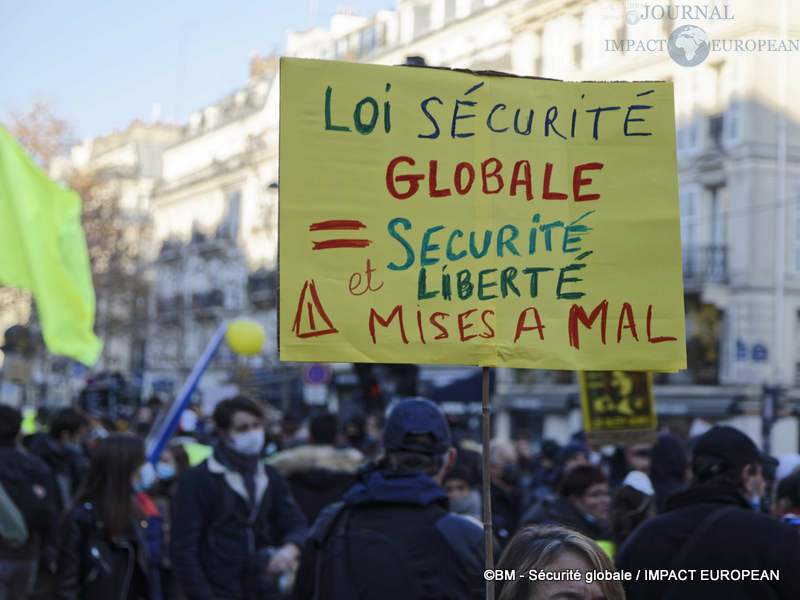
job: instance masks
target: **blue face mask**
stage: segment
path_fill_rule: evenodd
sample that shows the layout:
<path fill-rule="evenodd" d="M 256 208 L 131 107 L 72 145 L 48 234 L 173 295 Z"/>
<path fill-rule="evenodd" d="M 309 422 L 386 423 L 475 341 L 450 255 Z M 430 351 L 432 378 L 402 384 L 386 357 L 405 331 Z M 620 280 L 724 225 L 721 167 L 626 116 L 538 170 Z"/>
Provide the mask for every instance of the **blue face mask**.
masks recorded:
<path fill-rule="evenodd" d="M 82 453 L 83 449 L 81 445 L 73 442 L 65 442 L 63 445 L 64 449 L 71 452 L 79 454 Z"/>
<path fill-rule="evenodd" d="M 761 498 L 759 495 L 755 495 L 749 499 L 749 502 L 754 511 L 759 512 L 761 511 Z"/>
<path fill-rule="evenodd" d="M 156 472 L 151 462 L 145 462 L 138 470 L 140 480 L 132 482 L 134 492 L 139 493 L 147 490 L 152 486 L 156 479 Z"/>
<path fill-rule="evenodd" d="M 164 480 L 169 480 L 175 477 L 175 469 L 173 465 L 167 462 L 159 461 L 156 466 L 156 472 L 159 480 L 166 481 Z"/>

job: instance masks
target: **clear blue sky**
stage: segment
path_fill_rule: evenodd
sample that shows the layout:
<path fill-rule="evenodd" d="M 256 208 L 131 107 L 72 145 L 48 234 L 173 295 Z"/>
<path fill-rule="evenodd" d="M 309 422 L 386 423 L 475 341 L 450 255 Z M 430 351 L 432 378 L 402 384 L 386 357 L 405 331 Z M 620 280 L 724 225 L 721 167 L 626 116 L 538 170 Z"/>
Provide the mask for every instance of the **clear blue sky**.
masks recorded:
<path fill-rule="evenodd" d="M 363 16 L 396 5 L 395 0 L 81 0 L 0 0 L 0 122 L 12 108 L 24 110 L 37 98 L 49 103 L 57 115 L 69 122 L 77 139 L 109 132 L 115 128 L 123 128 L 136 117 L 149 120 L 153 103 L 161 103 L 164 120 L 184 122 L 193 110 L 221 98 L 247 82 L 249 57 L 254 52 L 263 54 L 284 49 L 287 31 L 308 29 L 312 5 L 316 5 L 316 25 L 328 26 L 331 15 L 340 7 L 350 7 Z"/>

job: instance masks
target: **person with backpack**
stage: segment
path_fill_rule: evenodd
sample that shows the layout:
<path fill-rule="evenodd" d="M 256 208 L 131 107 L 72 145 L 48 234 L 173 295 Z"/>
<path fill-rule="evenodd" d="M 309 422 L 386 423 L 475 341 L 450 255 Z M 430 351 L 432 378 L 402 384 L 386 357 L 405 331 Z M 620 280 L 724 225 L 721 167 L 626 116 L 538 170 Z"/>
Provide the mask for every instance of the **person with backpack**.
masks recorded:
<path fill-rule="evenodd" d="M 151 463 L 146 462 L 144 442 L 131 434 L 113 434 L 100 440 L 92 454 L 87 473 L 65 518 L 58 555 L 57 586 L 59 600 L 162 600 L 163 596 L 159 571 L 162 550 L 161 517 L 146 491 L 155 481 L 155 471 Z"/>
<path fill-rule="evenodd" d="M 635 574 L 661 570 L 681 572 L 688 578 L 694 569 L 691 581 L 671 581 L 665 577 L 655 581 L 644 576 L 626 583 L 627 600 L 706 600 L 718 598 L 728 600 L 795 600 L 800 597 L 800 571 L 796 568 L 800 553 L 800 537 L 794 528 L 760 512 L 759 502 L 765 486 L 761 465 L 771 459 L 760 452 L 748 436 L 731 426 L 714 426 L 698 439 L 693 450 L 692 470 L 694 478 L 688 489 L 670 496 L 666 503 L 665 512 L 642 523 L 619 549 L 615 564 L 621 570 Z M 777 580 L 770 575 L 770 570 L 778 573 Z"/>
<path fill-rule="evenodd" d="M 447 420 L 439 408 L 428 399 L 416 398 L 401 401 L 390 412 L 382 436 L 384 454 L 374 466 L 362 472 L 357 482 L 345 493 L 342 501 L 326 507 L 315 522 L 303 551 L 293 596 L 293 600 L 339 600 L 356 598 L 390 600 L 477 600 L 483 597 L 483 529 L 471 520 L 449 511 L 447 492 L 440 486 L 444 475 L 452 468 L 456 457 Z"/>
<path fill-rule="evenodd" d="M 215 408 L 213 417 L 218 439 L 211 456 L 199 465 L 188 470 L 179 480 L 173 501 L 170 549 L 174 574 L 179 579 L 187 600 L 269 600 L 279 592 L 278 576 L 289 572 L 299 556 L 307 531 L 306 520 L 292 496 L 286 481 L 274 467 L 265 464 L 262 455 L 265 439 L 263 412 L 255 402 L 243 395 L 221 401 Z"/>
<path fill-rule="evenodd" d="M 52 533 L 57 517 L 55 498 L 56 494 L 49 468 L 41 460 L 27 452 L 18 445 L 22 416 L 18 409 L 0 404 L 0 483 L 17 509 L 22 515 L 28 534 L 24 544 L 20 546 L 9 539 L 0 539 L 0 600 L 25 600 L 32 591 L 39 562 L 40 549 L 43 542 Z"/>

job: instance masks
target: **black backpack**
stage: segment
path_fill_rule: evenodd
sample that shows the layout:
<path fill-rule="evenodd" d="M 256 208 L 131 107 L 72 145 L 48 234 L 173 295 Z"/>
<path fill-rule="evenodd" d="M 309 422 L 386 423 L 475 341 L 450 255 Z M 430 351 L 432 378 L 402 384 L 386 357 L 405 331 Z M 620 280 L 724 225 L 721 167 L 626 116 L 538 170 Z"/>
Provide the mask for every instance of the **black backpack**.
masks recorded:
<path fill-rule="evenodd" d="M 316 563 L 314 600 L 343 599 L 362 600 L 402 598 L 419 598 L 423 595 L 418 583 L 405 562 L 404 553 L 386 533 L 372 528 L 351 527 L 350 523 L 353 510 L 342 502 L 329 505 L 322 511 L 309 534 L 309 542 L 315 546 Z"/>

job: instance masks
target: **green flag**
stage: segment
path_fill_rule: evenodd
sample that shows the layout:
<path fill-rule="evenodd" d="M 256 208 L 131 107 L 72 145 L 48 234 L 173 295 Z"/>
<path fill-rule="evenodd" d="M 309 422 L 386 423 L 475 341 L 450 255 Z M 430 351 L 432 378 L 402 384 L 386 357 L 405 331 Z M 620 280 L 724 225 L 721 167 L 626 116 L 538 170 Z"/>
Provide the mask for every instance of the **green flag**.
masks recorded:
<path fill-rule="evenodd" d="M 4 128 L 0 125 L 0 283 L 26 289 L 33 293 L 41 322 L 44 340 L 51 352 L 72 357 L 89 366 L 96 364 L 102 345 L 93 332 L 95 300 L 87 248 L 80 221 L 81 200 L 74 191 L 63 189 L 47 177 Z"/>

